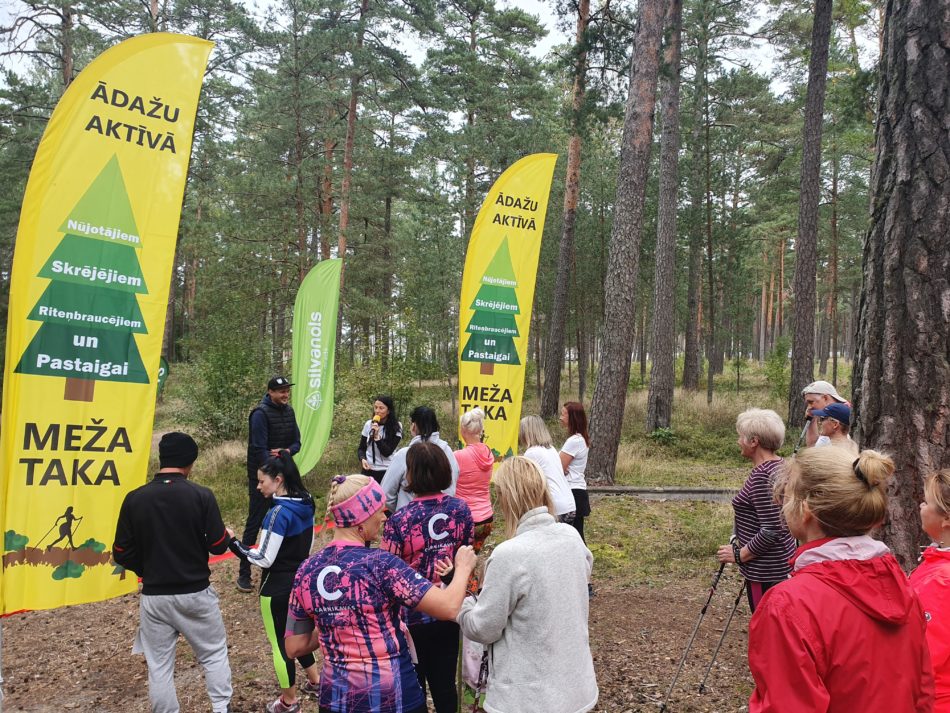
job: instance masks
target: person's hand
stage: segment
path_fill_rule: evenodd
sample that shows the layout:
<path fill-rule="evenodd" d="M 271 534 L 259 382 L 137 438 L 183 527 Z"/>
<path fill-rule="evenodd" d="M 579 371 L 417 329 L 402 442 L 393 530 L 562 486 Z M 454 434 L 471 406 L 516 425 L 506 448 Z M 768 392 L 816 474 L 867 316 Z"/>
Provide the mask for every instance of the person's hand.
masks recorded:
<path fill-rule="evenodd" d="M 271 448 L 269 452 L 272 457 L 279 457 L 281 450 L 282 449 L 276 448 L 272 449 Z"/>
<path fill-rule="evenodd" d="M 375 421 L 371 425 L 371 437 L 375 440 L 379 440 L 380 436 L 379 435 L 380 423 Z"/>
<path fill-rule="evenodd" d="M 371 470 L 369 462 L 365 459 L 361 459 L 361 464 L 363 469 L 366 470 Z"/>
<path fill-rule="evenodd" d="M 448 557 L 436 562 L 434 568 L 435 572 L 441 579 L 445 579 L 448 574 L 455 568 L 451 558 Z"/>
<path fill-rule="evenodd" d="M 476 561 L 476 557 L 474 550 L 471 546 L 461 546 L 455 556 L 455 567 L 459 572 L 463 572 L 467 575 L 474 571 Z"/>
<path fill-rule="evenodd" d="M 716 556 L 718 561 L 721 563 L 735 563 L 735 558 L 732 547 L 729 545 L 723 545 L 718 548 Z"/>
<path fill-rule="evenodd" d="M 235 534 L 233 530 L 230 528 L 226 527 L 226 532 L 229 538 L 230 539 L 231 539 L 235 538 Z"/>

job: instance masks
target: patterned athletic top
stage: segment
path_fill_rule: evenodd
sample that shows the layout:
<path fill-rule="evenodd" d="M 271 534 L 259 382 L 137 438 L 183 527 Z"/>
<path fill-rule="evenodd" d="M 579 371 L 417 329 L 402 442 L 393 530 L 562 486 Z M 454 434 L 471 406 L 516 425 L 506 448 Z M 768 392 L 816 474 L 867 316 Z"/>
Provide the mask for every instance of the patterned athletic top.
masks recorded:
<path fill-rule="evenodd" d="M 432 584 L 391 553 L 353 543 L 335 540 L 305 561 L 297 572 L 289 604 L 286 636 L 319 631 L 319 641 L 324 660 L 320 682 L 319 705 L 335 713 L 403 713 L 423 706 L 425 702 L 412 662 L 405 632 L 400 627 L 400 607 L 416 607 Z"/>
<path fill-rule="evenodd" d="M 788 560 L 795 553 L 796 545 L 781 515 L 781 506 L 775 502 L 772 488 L 775 479 L 784 466 L 784 459 L 767 460 L 753 469 L 743 486 L 732 501 L 735 517 L 735 532 L 740 544 L 748 547 L 751 552 L 756 555 L 754 559 L 740 565 L 740 571 L 746 579 L 756 582 L 778 582 L 786 579 L 791 569 Z"/>
<path fill-rule="evenodd" d="M 417 497 L 405 507 L 395 512 L 386 522 L 380 547 L 398 556 L 429 581 L 438 584 L 440 579 L 434 570 L 437 562 L 446 558 L 452 559 L 460 546 L 473 544 L 474 532 L 473 519 L 468 505 L 459 498 L 439 494 Z M 405 614 L 406 623 L 410 626 L 436 621 L 433 617 L 410 609 Z"/>

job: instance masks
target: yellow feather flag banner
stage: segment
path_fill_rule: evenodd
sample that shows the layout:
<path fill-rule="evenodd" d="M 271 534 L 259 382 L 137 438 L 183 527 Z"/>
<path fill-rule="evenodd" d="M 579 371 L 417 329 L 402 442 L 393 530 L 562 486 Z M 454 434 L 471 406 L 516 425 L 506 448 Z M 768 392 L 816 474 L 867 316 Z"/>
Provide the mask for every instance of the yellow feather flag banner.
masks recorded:
<path fill-rule="evenodd" d="M 485 442 L 498 460 L 517 452 L 517 439 L 524 387 L 529 331 L 543 228 L 557 154 L 533 154 L 521 159 L 507 169 L 492 186 L 477 215 L 468 247 L 461 288 L 459 335 L 459 392 L 461 413 L 479 407 L 485 411 Z"/>
<path fill-rule="evenodd" d="M 167 300 L 199 93 L 212 43 L 187 36 L 157 33 L 129 39 L 99 55 L 70 85 L 53 112 L 37 151 L 23 201 L 14 254 L 9 304 L 0 439 L 0 512 L 4 542 L 0 588 L 3 614 L 25 609 L 44 609 L 99 600 L 134 591 L 137 578 L 111 563 L 111 547 L 119 508 L 126 493 L 146 481 Z"/>

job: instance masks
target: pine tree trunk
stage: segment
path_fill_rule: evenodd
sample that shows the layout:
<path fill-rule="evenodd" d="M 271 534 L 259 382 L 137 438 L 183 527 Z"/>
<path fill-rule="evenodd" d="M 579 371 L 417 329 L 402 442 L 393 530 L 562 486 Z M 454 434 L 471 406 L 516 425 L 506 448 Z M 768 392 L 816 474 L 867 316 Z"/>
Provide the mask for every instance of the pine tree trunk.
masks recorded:
<path fill-rule="evenodd" d="M 707 23 L 703 22 L 698 29 L 696 40 L 697 46 L 696 72 L 693 99 L 693 125 L 690 142 L 692 176 L 690 182 L 690 219 L 687 288 L 687 320 L 685 330 L 683 390 L 698 390 L 701 372 L 699 315 L 701 310 L 702 262 L 702 182 L 699 167 L 702 159 L 701 148 L 705 98 L 707 91 Z"/>
<path fill-rule="evenodd" d="M 796 260 L 793 291 L 794 297 L 793 340 L 789 397 L 789 424 L 794 430 L 804 425 L 804 409 L 800 391 L 813 380 L 815 348 L 814 342 L 819 198 L 820 192 L 821 147 L 823 112 L 828 62 L 829 43 L 832 20 L 832 0 L 815 0 L 808 84 L 806 96 L 799 208 L 798 235 L 795 246 Z"/>
<path fill-rule="evenodd" d="M 590 0 L 580 0 L 577 13 L 574 76 L 572 95 L 571 136 L 569 141 L 567 169 L 563 213 L 563 224 L 548 335 L 541 406 L 541 417 L 547 419 L 552 418 L 558 413 L 561 371 L 564 358 L 564 348 L 568 302 L 568 290 L 573 259 L 574 238 L 579 189 L 579 178 L 581 158 L 581 131 L 587 64 L 587 41 L 586 34 L 590 11 Z"/>
<path fill-rule="evenodd" d="M 646 432 L 670 426 L 674 391 L 675 293 L 676 215 L 678 196 L 680 41 L 682 9 L 682 0 L 669 0 L 665 33 L 666 46 L 664 50 L 661 80 L 661 116 L 662 124 L 657 235 L 651 344 L 652 364 L 647 406 Z"/>
<path fill-rule="evenodd" d="M 591 446 L 587 473 L 589 480 L 613 482 L 630 371 L 634 321 L 629 317 L 636 314 L 636 299 L 644 200 L 650 159 L 662 25 L 666 3 L 662 0 L 642 0 L 639 12 L 640 16 L 632 53 L 629 92 L 626 108 L 613 222 L 605 284 L 604 343 L 591 411 Z"/>
<path fill-rule="evenodd" d="M 351 67 L 350 90 L 344 147 L 343 172 L 341 183 L 339 228 L 338 237 L 338 257 L 344 260 L 343 270 L 346 264 L 347 232 L 349 220 L 350 193 L 357 115 L 358 101 L 360 90 L 360 80 L 359 55 L 363 47 L 366 18 L 369 8 L 369 0 L 361 0 L 353 57 L 353 67 Z M 340 286 L 342 292 L 344 276 L 342 271 Z M 338 320 L 338 332 L 342 325 L 342 320 Z"/>
<path fill-rule="evenodd" d="M 885 451 L 895 459 L 896 473 L 889 489 L 888 517 L 883 530 L 884 539 L 907 571 L 917 562 L 918 546 L 925 543 L 917 509 L 923 498 L 923 477 L 950 464 L 950 369 L 947 362 L 950 327 L 947 317 L 947 280 L 950 273 L 950 182 L 948 178 L 950 95 L 950 51 L 946 42 L 947 18 L 950 14 L 950 0 L 891 0 L 887 5 L 876 138 L 876 155 L 871 184 L 871 221 L 863 256 L 863 285 L 860 310 L 859 337 L 854 374 L 856 415 L 861 446 Z"/>

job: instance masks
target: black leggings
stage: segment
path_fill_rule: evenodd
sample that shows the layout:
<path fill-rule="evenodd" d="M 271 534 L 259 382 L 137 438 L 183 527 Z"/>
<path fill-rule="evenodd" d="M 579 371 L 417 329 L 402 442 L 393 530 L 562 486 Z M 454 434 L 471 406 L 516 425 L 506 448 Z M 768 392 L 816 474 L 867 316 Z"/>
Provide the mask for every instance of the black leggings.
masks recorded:
<path fill-rule="evenodd" d="M 295 682 L 295 660 L 288 657 L 284 645 L 284 632 L 286 628 L 288 607 L 290 598 L 290 592 L 283 594 L 271 596 L 261 596 L 261 611 L 265 628 L 272 650 L 272 656 L 279 684 L 282 689 L 292 687 Z M 314 665 L 315 661 L 313 654 L 309 653 L 296 659 L 304 669 Z"/>
<path fill-rule="evenodd" d="M 450 621 L 438 621 L 408 627 L 419 659 L 415 667 L 419 682 L 425 695 L 428 683 L 436 713 L 455 713 L 458 706 L 458 700 L 456 688 L 456 672 L 458 659 L 460 632 L 458 624 Z"/>

